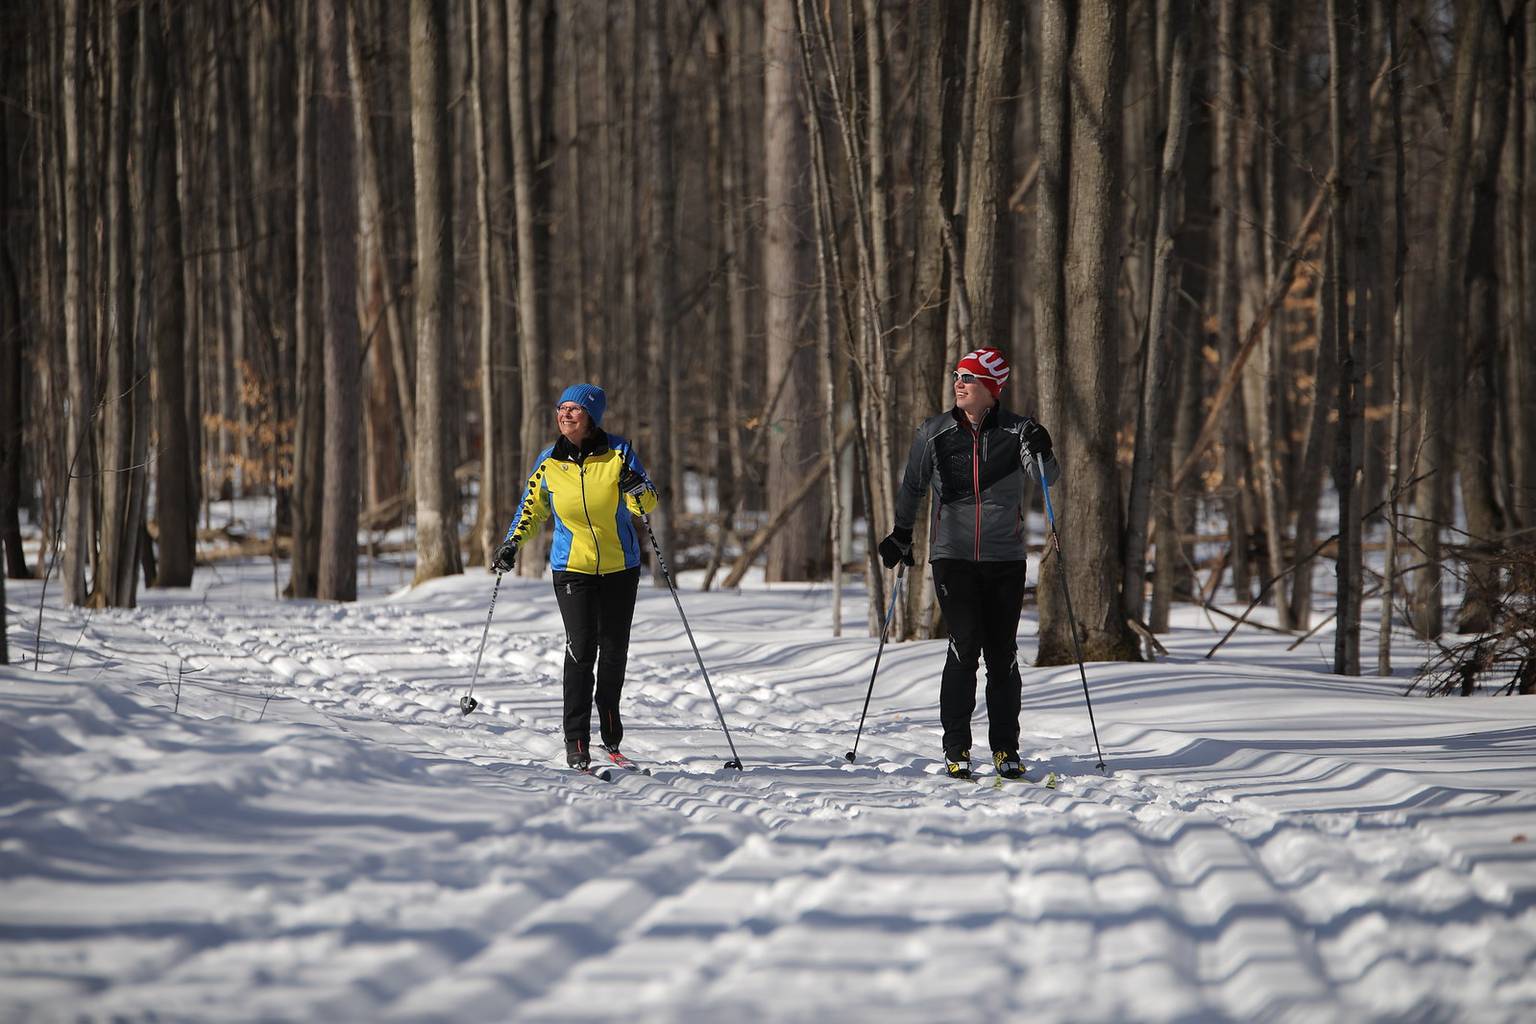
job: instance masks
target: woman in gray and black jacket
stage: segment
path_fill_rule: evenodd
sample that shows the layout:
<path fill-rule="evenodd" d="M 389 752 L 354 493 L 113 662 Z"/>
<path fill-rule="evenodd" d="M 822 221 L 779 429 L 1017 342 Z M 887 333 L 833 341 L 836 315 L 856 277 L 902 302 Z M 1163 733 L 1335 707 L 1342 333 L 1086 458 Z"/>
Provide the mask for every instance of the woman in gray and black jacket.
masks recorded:
<path fill-rule="evenodd" d="M 1018 748 L 1021 682 L 1017 664 L 1016 638 L 1026 581 L 1026 502 L 1042 456 L 1048 482 L 1054 483 L 1060 474 L 1048 431 L 1036 421 L 1003 409 L 998 399 L 1010 371 L 1001 351 L 986 347 L 965 355 L 953 372 L 955 407 L 922 423 L 917 430 L 895 504 L 895 527 L 878 547 L 885 567 L 912 563 L 912 531 L 924 492 L 931 492 L 930 555 L 934 584 L 951 638 L 940 690 L 940 713 L 947 770 L 952 777 L 970 778 L 971 717 L 974 712 L 977 664 L 986 660 L 989 740 L 998 773 L 1012 778 L 1022 774 Z"/>

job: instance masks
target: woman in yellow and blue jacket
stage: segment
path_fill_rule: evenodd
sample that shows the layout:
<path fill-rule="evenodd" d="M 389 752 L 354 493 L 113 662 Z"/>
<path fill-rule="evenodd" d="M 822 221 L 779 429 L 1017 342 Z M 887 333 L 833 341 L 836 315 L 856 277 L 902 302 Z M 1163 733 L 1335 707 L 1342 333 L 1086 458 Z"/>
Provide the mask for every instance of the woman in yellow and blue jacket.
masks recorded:
<path fill-rule="evenodd" d="M 591 713 L 595 694 L 602 746 L 612 760 L 624 762 L 619 746 L 623 736 L 619 706 L 640 569 L 640 547 L 632 516 L 649 514 L 659 498 L 630 442 L 600 428 L 607 397 L 600 387 L 585 383 L 572 385 L 562 393 L 555 409 L 560 437 L 536 458 L 517 512 L 492 563 L 497 572 L 511 570 L 518 547 L 551 518 L 555 527 L 550 559 L 555 591 L 567 635 L 564 666 L 564 732 L 568 764 L 585 771 L 590 765 Z"/>

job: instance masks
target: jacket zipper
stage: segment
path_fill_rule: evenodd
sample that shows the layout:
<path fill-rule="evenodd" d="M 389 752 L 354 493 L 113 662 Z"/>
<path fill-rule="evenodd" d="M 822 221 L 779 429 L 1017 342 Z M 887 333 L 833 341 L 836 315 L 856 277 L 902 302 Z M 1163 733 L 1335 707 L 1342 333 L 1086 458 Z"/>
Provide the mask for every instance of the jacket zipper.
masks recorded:
<path fill-rule="evenodd" d="M 976 507 L 975 518 L 975 529 L 974 560 L 979 562 L 981 558 L 981 539 L 982 509 L 979 482 L 980 436 L 975 428 L 971 427 L 973 442 L 973 493 Z"/>
<path fill-rule="evenodd" d="M 585 474 L 584 463 L 577 462 L 582 496 L 583 508 L 594 542 L 595 574 L 601 576 L 601 554 L 600 543 L 590 516 L 585 490 Z"/>

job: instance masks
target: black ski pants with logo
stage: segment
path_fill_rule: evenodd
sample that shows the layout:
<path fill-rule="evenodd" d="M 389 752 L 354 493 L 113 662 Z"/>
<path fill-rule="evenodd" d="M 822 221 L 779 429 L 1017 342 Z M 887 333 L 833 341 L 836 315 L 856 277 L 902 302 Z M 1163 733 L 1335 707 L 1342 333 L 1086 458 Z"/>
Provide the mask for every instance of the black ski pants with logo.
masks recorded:
<path fill-rule="evenodd" d="M 1017 751 L 1021 689 L 1016 640 L 1026 583 L 1026 564 L 1023 560 L 985 562 L 955 559 L 939 559 L 931 562 L 935 589 L 951 639 L 940 688 L 940 715 L 946 756 L 969 750 L 972 744 L 971 721 L 976 701 L 976 677 L 979 664 L 984 658 L 987 676 L 986 695 L 990 748 L 995 751 Z"/>
<path fill-rule="evenodd" d="M 594 686 L 602 743 L 617 747 L 624 736 L 618 705 L 625 674 L 631 627 L 640 571 L 637 567 L 614 573 L 598 575 L 559 570 L 553 574 L 554 586 L 567 637 L 563 677 L 564 709 L 564 737 L 567 742 L 580 741 L 584 750 L 590 741 Z"/>

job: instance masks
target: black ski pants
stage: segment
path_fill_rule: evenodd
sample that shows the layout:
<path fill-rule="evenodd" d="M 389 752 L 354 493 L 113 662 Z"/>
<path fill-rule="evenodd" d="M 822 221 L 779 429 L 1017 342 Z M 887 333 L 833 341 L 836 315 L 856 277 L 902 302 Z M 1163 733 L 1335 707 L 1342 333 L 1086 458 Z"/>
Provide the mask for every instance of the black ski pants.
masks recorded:
<path fill-rule="evenodd" d="M 1018 668 L 1016 638 L 1026 584 L 1025 561 L 982 562 L 956 559 L 940 559 L 932 562 L 934 584 L 950 639 L 940 690 L 940 715 L 945 755 L 968 751 L 972 744 L 971 721 L 976 701 L 976 678 L 979 662 L 985 659 L 987 679 L 986 696 L 990 745 L 993 751 L 1017 751 L 1022 684 Z"/>
<path fill-rule="evenodd" d="M 615 573 L 597 575 L 560 570 L 553 574 L 554 586 L 567 637 L 563 676 L 565 741 L 580 741 L 584 750 L 590 741 L 594 686 L 602 743 L 617 747 L 624 736 L 619 708 L 640 571 L 638 567 Z"/>

